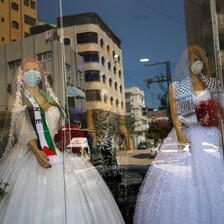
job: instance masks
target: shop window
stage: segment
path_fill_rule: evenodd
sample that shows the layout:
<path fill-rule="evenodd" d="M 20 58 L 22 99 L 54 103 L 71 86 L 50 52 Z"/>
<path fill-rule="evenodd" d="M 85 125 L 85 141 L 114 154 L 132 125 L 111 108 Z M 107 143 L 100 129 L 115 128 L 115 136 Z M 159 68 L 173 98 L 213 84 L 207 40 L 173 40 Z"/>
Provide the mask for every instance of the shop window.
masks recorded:
<path fill-rule="evenodd" d="M 103 49 L 104 45 L 104 42 L 102 38 L 100 40 L 100 45 Z"/>
<path fill-rule="evenodd" d="M 21 60 L 19 59 L 20 60 L 16 60 L 8 62 L 8 68 L 11 69 L 16 68 L 20 66 Z"/>
<path fill-rule="evenodd" d="M 29 16 L 25 15 L 24 16 L 24 20 L 25 24 L 32 26 L 35 26 L 36 24 L 36 19 L 33 18 Z"/>
<path fill-rule="evenodd" d="M 121 78 L 121 70 L 119 70 L 119 78 Z"/>
<path fill-rule="evenodd" d="M 112 79 L 110 77 L 109 82 L 110 87 L 112 87 Z"/>
<path fill-rule="evenodd" d="M 15 21 L 12 21 L 12 28 L 17 29 L 19 29 L 19 23 Z"/>
<path fill-rule="evenodd" d="M 39 61 L 43 61 L 47 60 L 52 59 L 52 52 L 50 51 L 46 52 L 45 52 L 37 55 Z"/>
<path fill-rule="evenodd" d="M 98 52 L 93 51 L 91 52 L 81 52 L 78 54 L 84 58 L 84 62 L 99 62 L 99 56 Z"/>
<path fill-rule="evenodd" d="M 36 8 L 36 3 L 33 1 L 31 1 L 31 8 L 34 9 Z"/>
<path fill-rule="evenodd" d="M 71 45 L 71 44 L 70 41 L 71 43 L 70 38 L 64 38 L 64 45 Z"/>
<path fill-rule="evenodd" d="M 108 43 L 107 48 L 107 53 L 110 54 L 110 47 Z"/>
<path fill-rule="evenodd" d="M 14 2 L 11 3 L 11 8 L 17 11 L 18 11 L 19 7 L 17 6 L 19 5 Z"/>
<path fill-rule="evenodd" d="M 112 63 L 108 62 L 108 69 L 111 70 L 111 64 Z"/>
<path fill-rule="evenodd" d="M 114 66 L 113 69 L 114 74 L 116 75 L 116 66 Z"/>
<path fill-rule="evenodd" d="M 105 59 L 103 55 L 101 58 L 101 63 L 104 67 L 105 63 Z"/>
<path fill-rule="evenodd" d="M 105 73 L 102 77 L 103 79 L 103 83 L 106 83 L 106 77 Z"/>
<path fill-rule="evenodd" d="M 85 79 L 86 83 L 88 81 L 100 81 L 100 72 L 97 70 L 87 70 L 89 71 L 85 71 Z"/>
<path fill-rule="evenodd" d="M 86 93 L 86 100 L 89 101 L 101 101 L 101 99 L 100 90 L 87 90 Z"/>
<path fill-rule="evenodd" d="M 81 33 L 77 34 L 77 44 L 90 43 L 98 43 L 98 34 L 94 32 L 84 32 L 86 33 Z"/>
<path fill-rule="evenodd" d="M 24 0 L 24 5 L 29 7 L 29 0 Z"/>

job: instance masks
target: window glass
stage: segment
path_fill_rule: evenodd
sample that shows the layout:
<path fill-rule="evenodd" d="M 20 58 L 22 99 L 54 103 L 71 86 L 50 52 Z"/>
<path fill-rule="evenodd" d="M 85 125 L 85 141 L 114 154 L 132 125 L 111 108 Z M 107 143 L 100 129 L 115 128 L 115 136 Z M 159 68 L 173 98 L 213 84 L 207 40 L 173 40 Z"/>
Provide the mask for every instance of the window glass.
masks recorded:
<path fill-rule="evenodd" d="M 29 6 L 29 0 L 24 0 L 24 4 L 25 6 Z"/>
<path fill-rule="evenodd" d="M 27 15 L 24 15 L 24 22 L 27 24 L 31 26 L 35 26 L 36 24 L 36 19 L 33 18 Z"/>
<path fill-rule="evenodd" d="M 85 71 L 85 81 L 100 81 L 100 76 L 99 71 L 95 70 L 87 70 L 89 71 Z"/>
<path fill-rule="evenodd" d="M 19 23 L 15 21 L 12 21 L 12 28 L 19 29 Z"/>
<path fill-rule="evenodd" d="M 12 2 L 11 5 L 12 9 L 13 9 L 17 11 L 18 11 L 19 6 L 18 8 L 18 6 L 19 5 L 14 2 Z"/>
<path fill-rule="evenodd" d="M 35 2 L 31 0 L 31 5 L 29 6 L 33 9 L 37 8 L 36 7 L 36 3 Z"/>
<path fill-rule="evenodd" d="M 77 42 L 78 44 L 91 43 L 98 43 L 98 34 L 94 32 L 86 32 L 84 33 L 78 33 L 77 36 Z"/>
<path fill-rule="evenodd" d="M 99 53 L 97 52 L 81 52 L 78 54 L 84 58 L 84 62 L 99 62 Z"/>

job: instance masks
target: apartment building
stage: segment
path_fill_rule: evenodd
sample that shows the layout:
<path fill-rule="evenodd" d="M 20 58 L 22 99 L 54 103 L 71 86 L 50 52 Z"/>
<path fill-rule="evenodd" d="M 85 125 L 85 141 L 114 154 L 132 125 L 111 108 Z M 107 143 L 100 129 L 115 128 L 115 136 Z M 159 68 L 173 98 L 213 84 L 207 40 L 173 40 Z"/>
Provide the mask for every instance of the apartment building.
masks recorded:
<path fill-rule="evenodd" d="M 60 27 L 63 25 L 63 29 L 58 29 L 59 36 L 64 36 L 64 42 L 65 46 L 69 46 L 81 56 L 84 58 L 84 62 L 86 89 L 86 109 L 88 110 L 101 109 L 125 115 L 125 106 L 123 69 L 122 58 L 121 42 L 117 37 L 96 13 L 86 13 L 82 14 L 63 16 L 63 24 L 60 23 L 60 19 L 59 17 L 57 26 Z"/>
<path fill-rule="evenodd" d="M 134 135 L 133 137 L 134 143 L 135 149 L 139 143 L 145 141 L 146 139 L 146 133 L 149 127 L 148 123 L 148 119 L 146 115 L 143 115 L 143 110 L 145 107 L 145 100 L 144 91 L 137 87 L 130 87 L 132 88 L 125 89 L 125 96 L 126 112 L 126 116 L 130 116 L 131 117 L 135 120 L 134 129 Z"/>
<path fill-rule="evenodd" d="M 0 45 L 6 44 L 29 36 L 29 31 L 30 27 L 38 25 L 37 24 L 37 0 L 1 0 L 0 3 Z"/>

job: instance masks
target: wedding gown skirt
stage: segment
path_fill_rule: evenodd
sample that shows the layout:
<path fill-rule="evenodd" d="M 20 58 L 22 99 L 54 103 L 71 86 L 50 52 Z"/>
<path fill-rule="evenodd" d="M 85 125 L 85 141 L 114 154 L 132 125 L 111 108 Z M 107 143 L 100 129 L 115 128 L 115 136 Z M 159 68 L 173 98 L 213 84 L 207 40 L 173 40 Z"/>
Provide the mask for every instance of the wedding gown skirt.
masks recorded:
<path fill-rule="evenodd" d="M 21 147 L 17 144 L 8 157 L 0 166 L 0 177 L 9 182 L 8 194 L 0 203 L 0 223 L 3 224 L 32 224 L 62 224 L 66 223 L 71 224 L 75 223 L 79 224 L 101 224 L 109 223 L 111 224 L 124 223 L 123 219 L 112 195 L 95 168 L 82 157 L 80 157 L 76 154 L 62 153 L 57 149 L 57 153 L 58 159 L 51 169 L 45 169 L 39 166 L 33 153 L 29 150 Z M 57 108 L 51 107 L 46 116 L 51 133 L 56 130 L 55 115 Z"/>
<path fill-rule="evenodd" d="M 175 129 L 173 129 L 164 142 L 160 151 L 148 171 L 141 187 L 136 205 L 134 220 L 135 224 L 224 224 L 224 175 L 223 154 L 222 149 L 219 145 L 221 136 L 218 128 L 214 127 L 207 127 L 198 125 L 193 127 L 182 130 L 190 141 L 190 151 L 184 152 L 177 147 L 177 138 Z"/>

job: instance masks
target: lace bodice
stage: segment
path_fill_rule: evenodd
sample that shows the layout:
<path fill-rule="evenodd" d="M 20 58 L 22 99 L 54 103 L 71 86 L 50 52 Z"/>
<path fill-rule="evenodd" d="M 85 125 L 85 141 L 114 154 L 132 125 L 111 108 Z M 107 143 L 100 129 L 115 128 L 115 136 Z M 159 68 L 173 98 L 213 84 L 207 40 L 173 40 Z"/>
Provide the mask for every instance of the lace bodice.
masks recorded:
<path fill-rule="evenodd" d="M 48 126 L 49 130 L 50 133 L 52 138 L 54 137 L 55 133 L 58 129 L 60 124 L 60 112 L 57 107 L 53 106 L 51 106 L 45 113 L 46 122 Z"/>
<path fill-rule="evenodd" d="M 211 95 L 208 89 L 206 87 L 206 89 L 200 92 L 198 96 L 195 96 L 195 104 L 196 104 L 201 101 L 204 100 L 211 99 Z"/>

